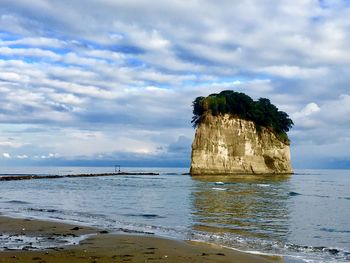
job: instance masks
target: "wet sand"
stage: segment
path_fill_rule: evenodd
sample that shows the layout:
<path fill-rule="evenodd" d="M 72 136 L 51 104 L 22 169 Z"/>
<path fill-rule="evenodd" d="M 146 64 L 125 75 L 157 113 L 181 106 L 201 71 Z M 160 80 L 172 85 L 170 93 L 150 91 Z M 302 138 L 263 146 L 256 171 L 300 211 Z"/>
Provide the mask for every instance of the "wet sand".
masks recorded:
<path fill-rule="evenodd" d="M 0 235 L 8 235 L 45 236 L 48 238 L 55 236 L 68 236 L 92 235 L 82 241 L 79 245 L 59 246 L 43 250 L 10 250 L 0 251 L 0 262 L 29 262 L 33 263 L 58 262 L 62 263 L 75 262 L 102 262 L 168 262 L 172 263 L 179 262 L 240 262 L 244 263 L 267 262 L 283 262 L 283 259 L 278 257 L 268 257 L 249 254 L 219 247 L 216 247 L 201 243 L 187 242 L 161 238 L 148 235 L 137 235 L 111 234 L 106 231 L 92 228 L 44 221 L 23 219 L 16 219 L 5 217 L 0 217 Z"/>

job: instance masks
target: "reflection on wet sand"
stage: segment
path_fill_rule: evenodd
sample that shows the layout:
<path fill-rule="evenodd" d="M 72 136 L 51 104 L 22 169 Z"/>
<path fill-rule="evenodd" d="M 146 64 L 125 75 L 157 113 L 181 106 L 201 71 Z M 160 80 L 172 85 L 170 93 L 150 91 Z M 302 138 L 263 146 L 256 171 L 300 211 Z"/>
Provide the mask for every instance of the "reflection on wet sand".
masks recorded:
<path fill-rule="evenodd" d="M 193 191 L 193 212 L 194 222 L 198 222 L 193 227 L 195 231 L 203 231 L 207 232 L 230 239 L 230 235 L 254 238 L 275 239 L 283 241 L 288 233 L 288 221 L 289 217 L 288 204 L 288 183 L 290 176 L 286 175 L 256 176 L 239 175 L 235 176 L 200 176 L 192 178 L 197 182 L 195 191 Z"/>

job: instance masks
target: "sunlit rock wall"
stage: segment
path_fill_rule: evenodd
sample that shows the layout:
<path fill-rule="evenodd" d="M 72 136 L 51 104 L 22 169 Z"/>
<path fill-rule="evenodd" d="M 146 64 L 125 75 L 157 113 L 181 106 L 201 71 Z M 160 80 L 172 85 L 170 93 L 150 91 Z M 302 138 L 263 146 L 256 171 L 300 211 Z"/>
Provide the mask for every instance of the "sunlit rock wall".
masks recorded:
<path fill-rule="evenodd" d="M 210 175 L 237 174 L 250 174 L 293 173 L 291 165 L 289 143 L 283 142 L 276 137 L 274 133 L 265 128 L 261 128 L 261 131 L 257 132 L 255 124 L 251 121 L 244 120 L 227 115 L 215 117 L 209 114 L 207 114 L 197 128 L 192 146 L 192 150 L 191 167 L 190 171 L 191 175 Z"/>

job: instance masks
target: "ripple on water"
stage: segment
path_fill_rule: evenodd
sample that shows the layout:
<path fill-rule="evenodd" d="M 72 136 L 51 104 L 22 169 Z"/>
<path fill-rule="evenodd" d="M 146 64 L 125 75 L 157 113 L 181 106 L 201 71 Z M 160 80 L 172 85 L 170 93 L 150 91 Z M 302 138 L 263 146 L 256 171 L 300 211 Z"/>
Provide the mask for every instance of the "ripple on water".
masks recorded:
<path fill-rule="evenodd" d="M 287 194 L 290 196 L 297 196 L 302 195 L 302 194 L 292 191 Z"/>
<path fill-rule="evenodd" d="M 16 204 L 30 204 L 30 202 L 28 202 L 20 200 L 8 200 L 10 201 L 6 201 L 5 203 Z"/>
<path fill-rule="evenodd" d="M 350 230 L 339 230 L 331 228 L 320 228 L 320 231 L 331 233 L 350 233 Z"/>
<path fill-rule="evenodd" d="M 28 208 L 27 211 L 43 212 L 50 213 L 56 213 L 61 211 L 54 209 L 46 209 L 32 208 Z"/>
<path fill-rule="evenodd" d="M 155 214 L 125 214 L 125 216 L 134 217 L 140 217 L 148 219 L 157 218 L 166 218 L 166 217 Z"/>

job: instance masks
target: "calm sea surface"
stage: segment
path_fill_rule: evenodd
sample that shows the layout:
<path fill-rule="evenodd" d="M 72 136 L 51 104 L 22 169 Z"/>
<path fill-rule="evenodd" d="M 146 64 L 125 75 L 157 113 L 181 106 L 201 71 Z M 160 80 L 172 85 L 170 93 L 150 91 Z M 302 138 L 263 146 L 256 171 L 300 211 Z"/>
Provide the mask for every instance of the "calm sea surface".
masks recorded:
<path fill-rule="evenodd" d="M 0 181 L 0 214 L 18 217 L 29 217 L 62 221 L 105 228 L 115 231 L 148 232 L 167 237 L 208 242 L 246 251 L 285 255 L 287 262 L 350 262 L 350 170 L 297 170 L 294 176 L 279 176 L 191 177 L 182 173 L 188 172 L 188 168 L 123 168 L 124 171 L 144 171 L 161 172 L 156 176 L 123 176 L 84 178 L 49 179 L 21 181 Z M 0 173 L 59 174 L 102 172 L 113 172 L 111 168 L 78 167 L 32 168 L 1 168 Z"/>

